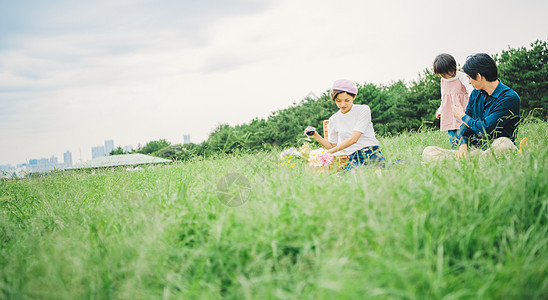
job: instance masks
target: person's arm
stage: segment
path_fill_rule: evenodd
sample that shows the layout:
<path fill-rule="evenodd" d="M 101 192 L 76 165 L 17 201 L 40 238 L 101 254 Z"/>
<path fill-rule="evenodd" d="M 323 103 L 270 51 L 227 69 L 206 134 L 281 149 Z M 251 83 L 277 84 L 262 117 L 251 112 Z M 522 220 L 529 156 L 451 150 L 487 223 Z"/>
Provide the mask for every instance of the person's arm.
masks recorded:
<path fill-rule="evenodd" d="M 315 140 L 320 144 L 326 149 L 331 149 L 337 145 L 335 144 L 334 144 L 325 139 L 316 131 L 313 136 L 310 137 Z"/>
<path fill-rule="evenodd" d="M 456 137 L 459 142 L 459 145 L 464 145 L 462 144 L 468 145 L 468 141 L 471 135 L 472 137 L 473 133 L 466 124 L 463 123 L 458 131 Z"/>
<path fill-rule="evenodd" d="M 330 148 L 325 148 L 330 150 L 327 151 L 332 154 L 336 152 L 340 151 L 356 143 L 362 134 L 362 132 L 357 131 L 353 131 L 352 135 L 341 143 Z"/>
<path fill-rule="evenodd" d="M 462 107 L 457 107 L 454 113 L 455 117 L 460 118 L 473 132 L 481 134 L 491 134 L 497 127 L 504 127 L 511 119 L 510 117 L 519 113 L 519 97 L 515 94 L 511 95 L 502 95 L 500 99 L 495 103 L 491 113 L 482 120 L 472 118 L 467 114 L 462 112 Z"/>
<path fill-rule="evenodd" d="M 335 131 L 332 124 L 336 122 L 331 118 L 330 118 L 328 123 L 327 125 L 327 129 L 329 138 L 327 139 L 323 138 L 317 131 L 310 137 L 315 140 L 326 149 L 330 149 L 336 146 L 336 144 L 338 140 L 338 132 Z"/>
<path fill-rule="evenodd" d="M 464 145 L 462 144 L 468 145 L 468 143 L 469 137 L 473 135 L 474 133 L 468 126 L 466 123 L 462 123 L 460 129 L 457 133 L 457 138 L 459 142 L 459 145 Z M 457 104 L 452 106 L 452 110 L 454 117 L 458 119 L 462 119 L 465 115 L 471 115 L 470 111 L 471 111 L 470 105 L 466 108 L 466 112 L 465 114 L 463 107 Z"/>

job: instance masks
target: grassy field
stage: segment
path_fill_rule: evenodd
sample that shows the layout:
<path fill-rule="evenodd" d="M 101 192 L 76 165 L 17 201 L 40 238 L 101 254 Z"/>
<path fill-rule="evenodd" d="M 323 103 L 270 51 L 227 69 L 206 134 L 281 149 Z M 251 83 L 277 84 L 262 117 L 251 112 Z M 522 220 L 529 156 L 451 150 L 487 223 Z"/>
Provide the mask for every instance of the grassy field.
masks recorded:
<path fill-rule="evenodd" d="M 0 183 L 0 299 L 401 299 L 548 299 L 548 123 L 528 122 L 521 127 L 520 137 L 528 136 L 528 146 L 522 154 L 505 157 L 448 161 L 443 164 L 421 164 L 420 155 L 424 147 L 430 145 L 449 146 L 446 134 L 438 132 L 409 133 L 381 139 L 381 148 L 388 160 L 405 159 L 407 163 L 377 172 L 366 167 L 342 176 L 306 173 L 302 162 L 294 161 L 294 167 L 279 166 L 275 153 L 221 157 L 127 171 L 123 168 L 90 172 L 65 172 L 48 176 Z M 240 174 L 240 189 L 223 181 L 229 173 Z M 233 207 L 222 204 L 232 195 L 246 203 Z"/>

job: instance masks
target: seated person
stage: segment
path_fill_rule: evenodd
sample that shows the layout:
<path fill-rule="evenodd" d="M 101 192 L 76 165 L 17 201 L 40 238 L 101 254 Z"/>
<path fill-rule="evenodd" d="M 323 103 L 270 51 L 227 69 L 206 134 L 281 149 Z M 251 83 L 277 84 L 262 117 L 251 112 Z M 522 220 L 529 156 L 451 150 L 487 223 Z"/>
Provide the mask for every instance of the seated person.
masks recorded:
<path fill-rule="evenodd" d="M 493 141 L 491 149 L 496 153 L 509 150 L 518 150 L 514 143 L 520 118 L 520 99 L 517 93 L 499 80 L 496 63 L 490 56 L 484 53 L 480 53 L 468 57 L 463 67 L 464 71 L 475 90 L 471 93 L 466 112 L 460 105 L 453 105 L 452 110 L 455 117 L 463 121 L 460 130 L 456 133 L 460 145 L 457 151 L 446 150 L 438 147 L 427 147 L 423 153 L 423 161 L 429 161 L 442 159 L 453 153 L 457 157 L 468 156 L 469 146 L 485 149 L 489 141 Z"/>
<path fill-rule="evenodd" d="M 368 105 L 361 105 L 353 103 L 359 90 L 354 82 L 347 80 L 337 80 L 333 85 L 331 96 L 331 100 L 334 101 L 339 109 L 335 114 L 330 117 L 328 125 L 328 141 L 315 132 L 311 137 L 320 143 L 331 154 L 342 151 L 349 156 L 347 165 L 344 170 L 349 170 L 356 166 L 372 164 L 383 166 L 386 161 L 380 150 L 378 140 L 376 139 L 371 118 L 371 112 Z"/>

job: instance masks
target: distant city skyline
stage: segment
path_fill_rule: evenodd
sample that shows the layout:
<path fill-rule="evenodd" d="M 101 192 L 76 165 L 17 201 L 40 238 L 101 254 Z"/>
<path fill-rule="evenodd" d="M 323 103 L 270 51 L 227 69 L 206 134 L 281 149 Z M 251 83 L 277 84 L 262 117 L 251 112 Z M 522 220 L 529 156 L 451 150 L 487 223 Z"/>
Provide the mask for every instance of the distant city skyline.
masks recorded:
<path fill-rule="evenodd" d="M 71 167 L 73 164 L 73 155 L 71 151 L 67 150 L 62 154 L 63 158 L 63 163 L 59 163 L 57 156 L 53 155 L 48 158 L 30 158 L 22 162 L 10 162 L 0 165 L 0 170 L 6 170 L 22 168 L 26 168 L 30 171 L 45 171 L 57 168 L 63 169 L 67 167 Z M 122 147 L 125 152 L 130 152 L 134 149 L 132 145 L 118 146 L 114 147 L 114 139 L 104 140 L 104 145 L 91 147 L 91 154 L 92 159 L 98 157 L 105 156 L 112 152 L 115 148 Z M 78 160 L 78 162 L 82 162 L 86 160 Z"/>
<path fill-rule="evenodd" d="M 135 149 L 131 144 L 122 146 L 120 145 L 115 145 L 114 139 L 104 140 L 104 145 L 98 146 L 92 146 L 90 149 L 90 159 L 105 156 L 111 153 L 111 152 L 119 147 L 123 149 L 127 154 Z M 39 161 L 43 162 L 47 159 L 48 160 L 53 158 L 57 159 L 57 156 L 53 155 L 49 158 L 38 158 L 32 157 L 23 162 L 19 161 L 14 161 L 5 163 L 0 165 L 0 170 L 15 169 L 21 166 L 28 165 L 33 161 Z M 81 146 L 79 149 L 79 155 L 77 160 L 74 159 L 75 156 L 73 154 L 70 150 L 66 150 L 62 155 L 64 163 L 69 162 L 69 166 L 72 166 L 74 162 L 83 162 L 88 160 L 81 159 Z M 191 138 L 190 134 L 184 134 L 182 140 L 181 144 L 191 143 Z"/>
<path fill-rule="evenodd" d="M 57 156 L 53 155 L 49 158 L 33 158 L 28 160 L 28 162 L 18 163 L 14 165 L 8 164 L 0 165 L 0 171 L 19 170 L 25 170 L 31 172 L 39 172 L 50 171 L 56 169 L 63 169 L 67 168 L 72 167 L 72 153 L 67 150 L 63 155 L 63 162 L 59 163 Z"/>

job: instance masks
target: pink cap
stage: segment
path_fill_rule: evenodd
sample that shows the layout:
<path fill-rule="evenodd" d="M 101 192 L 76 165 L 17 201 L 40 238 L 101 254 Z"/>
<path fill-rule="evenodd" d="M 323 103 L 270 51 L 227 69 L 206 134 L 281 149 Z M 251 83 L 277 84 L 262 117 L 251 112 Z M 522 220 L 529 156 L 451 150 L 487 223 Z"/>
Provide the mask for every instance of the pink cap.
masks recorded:
<path fill-rule="evenodd" d="M 343 79 L 339 80 L 336 80 L 333 84 L 332 90 L 336 90 L 343 91 L 356 95 L 358 93 L 358 89 L 355 83 L 349 80 Z"/>

